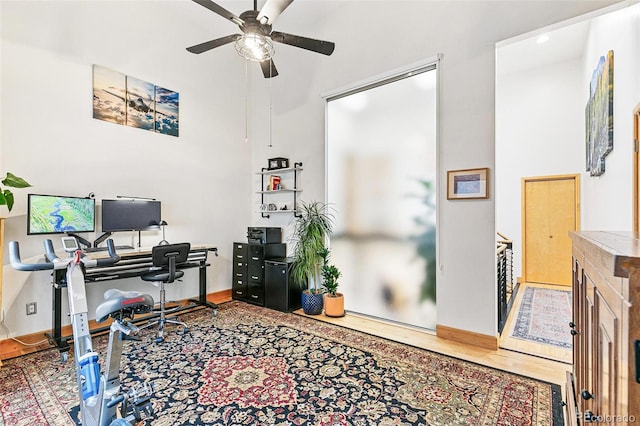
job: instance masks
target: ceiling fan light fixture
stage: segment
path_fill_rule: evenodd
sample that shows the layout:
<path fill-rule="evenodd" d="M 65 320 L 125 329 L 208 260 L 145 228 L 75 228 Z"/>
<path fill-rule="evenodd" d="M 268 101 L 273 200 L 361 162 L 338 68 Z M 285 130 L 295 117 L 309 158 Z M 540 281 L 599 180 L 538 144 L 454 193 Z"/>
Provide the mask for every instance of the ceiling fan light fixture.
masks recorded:
<path fill-rule="evenodd" d="M 269 38 L 261 34 L 250 32 L 246 33 L 236 40 L 235 44 L 235 48 L 239 55 L 250 61 L 261 62 L 269 59 L 273 56 L 274 52 L 273 44 Z"/>

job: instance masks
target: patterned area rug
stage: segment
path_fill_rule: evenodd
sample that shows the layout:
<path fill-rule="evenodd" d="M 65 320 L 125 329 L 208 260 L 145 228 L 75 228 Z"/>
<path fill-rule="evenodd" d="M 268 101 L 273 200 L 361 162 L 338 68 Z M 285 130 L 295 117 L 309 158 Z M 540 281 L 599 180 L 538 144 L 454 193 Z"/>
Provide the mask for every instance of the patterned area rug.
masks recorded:
<path fill-rule="evenodd" d="M 154 400 L 155 418 L 148 420 L 147 425 L 516 425 L 563 425 L 559 386 L 542 382 L 389 341 L 301 316 L 274 311 L 238 302 L 221 304 L 217 319 L 204 310 L 181 316 L 191 327 L 191 331 L 183 336 L 170 332 L 164 344 L 151 343 L 152 334 L 143 335 L 143 342 L 126 342 L 123 370 L 123 388 L 140 377 L 153 380 L 156 390 Z M 61 364 L 56 349 L 7 361 L 0 371 L 0 408 L 3 425 L 73 425 L 73 421 L 68 413 L 76 405 L 74 363 Z M 106 338 L 96 338 L 97 346 L 103 351 Z"/>
<path fill-rule="evenodd" d="M 572 349 L 572 339 L 568 325 L 571 320 L 572 304 L 571 290 L 552 289 L 526 286 L 525 288 L 512 337 L 568 349 Z"/>

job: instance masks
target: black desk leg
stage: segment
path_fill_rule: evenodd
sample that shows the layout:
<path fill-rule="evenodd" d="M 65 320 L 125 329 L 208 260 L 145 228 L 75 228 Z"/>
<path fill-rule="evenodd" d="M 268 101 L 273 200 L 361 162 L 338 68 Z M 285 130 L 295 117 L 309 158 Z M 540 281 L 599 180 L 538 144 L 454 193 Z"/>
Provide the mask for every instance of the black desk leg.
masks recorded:
<path fill-rule="evenodd" d="M 61 353 L 65 353 L 69 351 L 70 348 L 67 342 L 67 339 L 62 337 L 61 329 L 62 327 L 61 321 L 62 309 L 62 290 L 57 283 L 60 283 L 60 271 L 54 271 L 54 283 L 52 286 L 52 298 L 53 302 L 52 319 L 52 323 L 53 327 L 50 333 L 44 335 L 55 344 Z"/>
<path fill-rule="evenodd" d="M 213 316 L 216 316 L 218 307 L 215 303 L 209 302 L 206 299 L 207 292 L 206 287 L 206 269 L 209 265 L 204 261 L 200 261 L 199 266 L 199 298 L 197 302 L 199 305 L 211 307 L 213 311 Z"/>

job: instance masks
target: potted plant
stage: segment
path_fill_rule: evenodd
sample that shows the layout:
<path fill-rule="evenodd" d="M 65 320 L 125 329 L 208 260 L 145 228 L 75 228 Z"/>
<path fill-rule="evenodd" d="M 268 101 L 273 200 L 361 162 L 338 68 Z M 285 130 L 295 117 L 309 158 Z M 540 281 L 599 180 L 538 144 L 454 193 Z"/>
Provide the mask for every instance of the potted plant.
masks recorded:
<path fill-rule="evenodd" d="M 333 227 L 333 217 L 325 203 L 317 202 L 300 203 L 299 215 L 291 238 L 295 244 L 291 275 L 296 284 L 307 287 L 302 291 L 302 307 L 305 314 L 316 315 L 321 314 L 323 307 L 323 291 L 320 287 L 320 275 L 323 262 L 321 250 L 325 248 L 325 242 Z"/>
<path fill-rule="evenodd" d="M 2 184 L 7 187 L 20 188 L 30 187 L 31 185 L 23 179 L 13 174 L 8 172 L 5 177 L 2 181 Z M 14 197 L 12 192 L 8 189 L 0 187 L 0 206 L 5 204 L 10 212 L 13 208 L 14 202 Z"/>
<path fill-rule="evenodd" d="M 329 250 L 325 248 L 321 250 L 323 261 L 322 272 L 323 286 L 326 291 L 324 298 L 324 312 L 326 316 L 333 317 L 341 317 L 345 315 L 344 306 L 344 297 L 342 293 L 338 293 L 337 291 L 339 284 L 338 279 L 341 275 L 341 273 L 337 267 L 329 264 Z"/>

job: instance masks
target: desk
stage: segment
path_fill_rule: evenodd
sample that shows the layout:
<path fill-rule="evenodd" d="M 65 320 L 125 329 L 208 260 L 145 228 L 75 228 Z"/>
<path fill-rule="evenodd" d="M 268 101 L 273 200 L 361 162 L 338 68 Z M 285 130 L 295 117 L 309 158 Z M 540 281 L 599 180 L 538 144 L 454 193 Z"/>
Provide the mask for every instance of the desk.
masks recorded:
<path fill-rule="evenodd" d="M 141 276 L 149 272 L 152 265 L 151 248 L 137 248 L 126 250 L 119 250 L 118 254 L 121 258 L 119 262 L 112 266 L 90 268 L 85 271 L 85 283 L 108 281 Z M 199 268 L 199 294 L 197 299 L 192 299 L 188 305 L 172 310 L 172 313 L 200 306 L 212 308 L 215 316 L 218 306 L 206 300 L 206 268 L 211 265 L 207 262 L 208 251 L 214 252 L 217 257 L 217 248 L 210 245 L 192 245 L 188 257 L 187 262 L 178 266 L 179 269 Z M 53 325 L 51 333 L 46 335 L 58 348 L 62 353 L 69 350 L 68 341 L 73 339 L 72 335 L 62 336 L 62 289 L 66 287 L 66 270 L 54 270 L 54 278 L 52 287 L 53 297 L 52 321 Z M 94 259 L 108 257 L 108 252 L 90 252 L 85 255 Z M 91 330 L 92 334 L 106 331 L 110 327 L 102 327 Z M 159 315 L 159 313 L 133 321 L 146 321 Z"/>

